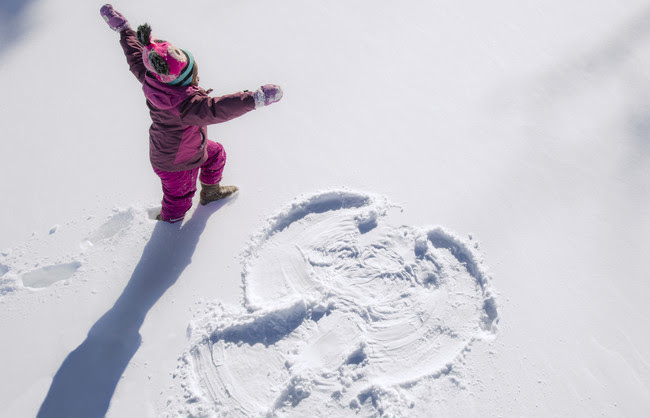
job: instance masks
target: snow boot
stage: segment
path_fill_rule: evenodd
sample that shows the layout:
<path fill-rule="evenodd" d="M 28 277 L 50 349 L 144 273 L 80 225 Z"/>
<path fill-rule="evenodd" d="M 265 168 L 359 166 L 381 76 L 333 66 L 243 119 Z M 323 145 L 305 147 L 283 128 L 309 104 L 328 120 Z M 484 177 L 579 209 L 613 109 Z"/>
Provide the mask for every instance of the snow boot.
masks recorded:
<path fill-rule="evenodd" d="M 206 205 L 211 202 L 225 198 L 230 196 L 239 190 L 236 186 L 221 186 L 218 184 L 212 185 L 208 185 L 201 183 L 202 187 L 200 194 L 200 205 Z"/>
<path fill-rule="evenodd" d="M 163 219 L 161 213 L 159 213 L 155 218 L 155 220 L 160 221 L 166 222 L 169 223 L 173 223 L 171 224 L 178 222 L 183 221 L 184 218 L 181 218 L 173 220 L 167 220 Z"/>

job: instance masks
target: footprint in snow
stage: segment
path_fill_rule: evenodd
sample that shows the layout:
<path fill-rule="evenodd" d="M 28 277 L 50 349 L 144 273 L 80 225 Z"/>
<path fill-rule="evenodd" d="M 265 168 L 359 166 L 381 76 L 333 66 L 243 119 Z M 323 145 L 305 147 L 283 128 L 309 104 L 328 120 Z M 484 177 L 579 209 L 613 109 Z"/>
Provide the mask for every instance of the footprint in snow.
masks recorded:
<path fill-rule="evenodd" d="M 133 210 L 122 210 L 115 213 L 105 222 L 88 236 L 83 244 L 92 246 L 101 241 L 109 239 L 117 235 L 122 231 L 128 229 L 134 218 Z"/>
<path fill-rule="evenodd" d="M 44 266 L 15 276 L 21 280 L 24 287 L 35 289 L 46 288 L 58 282 L 71 279 L 82 266 L 82 262 L 73 257 L 72 261 Z M 115 211 L 106 221 L 85 237 L 81 242 L 80 246 L 82 251 L 86 251 L 98 243 L 108 240 L 116 236 L 130 227 L 135 217 L 133 209 Z M 17 288 L 15 279 L 9 278 L 2 278 L 0 284 L 2 285 L 1 294 L 6 294 L 14 292 Z M 0 265 L 0 276 L 2 276 L 10 270 L 9 266 Z M 59 230 L 58 226 L 51 229 L 49 235 L 52 235 Z M 31 246 L 35 246 L 32 242 Z"/>
<path fill-rule="evenodd" d="M 317 194 L 296 202 L 270 219 L 267 226 L 254 239 L 246 252 L 242 275 L 244 288 L 244 310 L 227 311 L 223 308 L 213 310 L 193 332 L 193 342 L 179 367 L 187 401 L 182 407 L 190 414 L 215 413 L 231 416 L 253 416 L 283 414 L 306 416 L 312 411 L 327 411 L 328 416 L 355 412 L 374 414 L 390 410 L 399 415 L 413 406 L 404 392 L 421 383 L 431 384 L 451 374 L 455 366 L 462 361 L 474 341 L 494 335 L 498 319 L 497 307 L 480 257 L 473 244 L 440 227 L 421 228 L 385 225 L 383 221 L 390 204 L 384 199 L 369 194 L 336 191 Z"/>
<path fill-rule="evenodd" d="M 70 279 L 81 266 L 81 262 L 75 261 L 74 262 L 47 266 L 22 274 L 21 278 L 24 286 L 31 288 L 42 288 L 47 287 L 59 281 Z"/>

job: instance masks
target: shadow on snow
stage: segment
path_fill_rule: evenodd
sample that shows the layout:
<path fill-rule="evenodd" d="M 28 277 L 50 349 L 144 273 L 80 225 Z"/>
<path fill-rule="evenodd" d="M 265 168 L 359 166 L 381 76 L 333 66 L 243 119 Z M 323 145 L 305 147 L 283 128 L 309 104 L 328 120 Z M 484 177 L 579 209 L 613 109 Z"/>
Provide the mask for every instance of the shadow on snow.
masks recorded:
<path fill-rule="evenodd" d="M 0 3 L 0 59 L 5 53 L 5 52 L 23 36 L 27 30 L 27 23 L 25 17 L 25 13 L 28 8 L 34 1 L 32 0 L 3 0 Z"/>
<path fill-rule="evenodd" d="M 160 222 L 156 225 L 130 280 L 113 307 L 94 324 L 83 343 L 69 354 L 54 377 L 52 384 L 38 414 L 38 418 L 53 417 L 103 417 L 106 413 L 117 384 L 128 364 L 141 344 L 140 328 L 148 312 L 168 289 L 174 284 L 191 261 L 198 242 L 210 215 L 223 206 L 227 202 L 218 202 L 205 207 L 199 206 L 190 220 L 183 225 Z"/>

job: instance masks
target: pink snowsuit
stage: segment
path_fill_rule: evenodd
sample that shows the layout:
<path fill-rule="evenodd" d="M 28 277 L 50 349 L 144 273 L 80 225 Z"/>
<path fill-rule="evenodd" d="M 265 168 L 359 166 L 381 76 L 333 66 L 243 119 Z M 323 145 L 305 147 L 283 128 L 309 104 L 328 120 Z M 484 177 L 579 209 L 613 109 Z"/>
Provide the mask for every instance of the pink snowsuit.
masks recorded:
<path fill-rule="evenodd" d="M 169 222 L 181 221 L 192 204 L 192 199 L 196 191 L 196 182 L 200 172 L 200 181 L 205 184 L 215 184 L 220 183 L 226 160 L 226 155 L 222 145 L 207 139 L 207 125 L 229 121 L 255 109 L 255 100 L 252 92 L 246 91 L 215 98 L 209 97 L 206 91 L 196 86 L 174 86 L 161 82 L 148 73 L 142 60 L 142 48 L 133 29 L 126 29 L 121 32 L 120 43 L 123 49 L 131 71 L 142 84 L 152 121 L 150 129 L 150 160 L 155 173 L 161 178 L 164 196 L 162 202 L 161 218 Z"/>

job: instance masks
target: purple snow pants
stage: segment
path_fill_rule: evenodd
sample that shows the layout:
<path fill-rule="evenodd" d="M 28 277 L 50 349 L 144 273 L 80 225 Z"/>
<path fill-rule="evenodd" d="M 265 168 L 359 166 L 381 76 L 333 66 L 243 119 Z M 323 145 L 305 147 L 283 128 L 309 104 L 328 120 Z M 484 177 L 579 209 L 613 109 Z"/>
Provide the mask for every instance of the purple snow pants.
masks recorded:
<path fill-rule="evenodd" d="M 218 143 L 208 140 L 207 143 L 208 157 L 204 164 L 191 170 L 172 172 L 167 172 L 153 168 L 155 173 L 160 177 L 164 194 L 162 202 L 161 216 L 162 220 L 169 222 L 177 222 L 182 220 L 192 204 L 192 199 L 197 189 L 197 176 L 202 183 L 212 185 L 220 182 L 226 161 L 226 154 L 222 145 Z"/>

